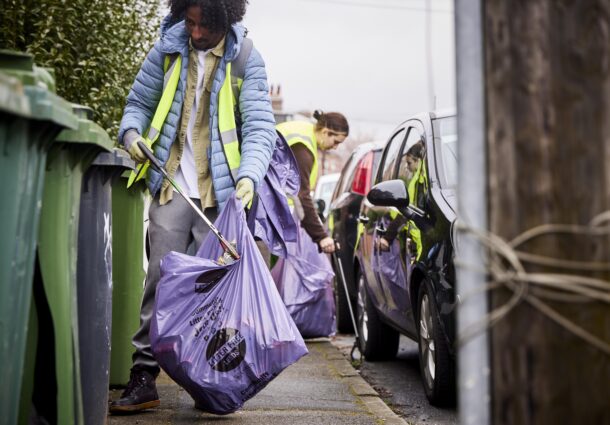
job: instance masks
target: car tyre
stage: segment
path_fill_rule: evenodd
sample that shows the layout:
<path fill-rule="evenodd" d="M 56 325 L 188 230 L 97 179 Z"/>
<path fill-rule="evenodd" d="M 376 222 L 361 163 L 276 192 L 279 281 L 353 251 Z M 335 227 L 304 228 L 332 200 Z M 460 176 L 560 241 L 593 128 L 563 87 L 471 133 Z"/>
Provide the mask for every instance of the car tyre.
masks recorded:
<path fill-rule="evenodd" d="M 437 406 L 446 406 L 455 404 L 455 364 L 450 354 L 448 344 L 441 331 L 439 316 L 430 283 L 426 281 L 419 287 L 418 304 L 418 345 L 420 369 L 423 384 L 426 395 L 431 404 Z"/>
<path fill-rule="evenodd" d="M 364 276 L 360 273 L 357 274 L 358 290 L 357 317 L 357 322 L 359 330 L 360 344 L 360 348 L 361 352 L 368 361 L 385 360 L 391 359 L 395 357 L 398 349 L 399 339 L 399 333 L 381 321 L 377 312 L 369 296 L 366 288 Z"/>

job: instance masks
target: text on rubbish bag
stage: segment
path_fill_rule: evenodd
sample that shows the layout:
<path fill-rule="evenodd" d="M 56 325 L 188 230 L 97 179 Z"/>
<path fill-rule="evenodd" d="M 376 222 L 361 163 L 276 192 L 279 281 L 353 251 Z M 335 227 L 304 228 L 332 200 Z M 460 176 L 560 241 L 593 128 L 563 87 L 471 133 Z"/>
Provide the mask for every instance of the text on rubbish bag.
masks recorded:
<path fill-rule="evenodd" d="M 204 340 L 207 341 L 219 328 L 213 325 L 220 319 L 221 314 L 224 310 L 223 305 L 223 300 L 217 296 L 212 301 L 197 308 L 192 314 L 193 317 L 189 320 L 189 325 L 195 327 L 195 338 L 198 338 L 203 335 Z"/>
<path fill-rule="evenodd" d="M 206 351 L 206 358 L 210 367 L 221 372 L 226 372 L 236 368 L 244 359 L 246 354 L 246 342 L 243 336 L 238 330 L 231 328 L 225 328 L 220 330 L 211 338 Z"/>

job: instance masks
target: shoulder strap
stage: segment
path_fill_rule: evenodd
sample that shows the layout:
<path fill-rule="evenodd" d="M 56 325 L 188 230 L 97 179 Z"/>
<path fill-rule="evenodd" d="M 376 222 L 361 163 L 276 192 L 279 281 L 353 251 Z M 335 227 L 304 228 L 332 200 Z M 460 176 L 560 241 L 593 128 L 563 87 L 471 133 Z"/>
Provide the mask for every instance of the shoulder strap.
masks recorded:
<path fill-rule="evenodd" d="M 253 46 L 252 40 L 248 38 L 244 38 L 242 42 L 239 54 L 231 63 L 231 84 L 234 98 L 237 102 L 245 73 L 246 64 L 252 50 Z"/>

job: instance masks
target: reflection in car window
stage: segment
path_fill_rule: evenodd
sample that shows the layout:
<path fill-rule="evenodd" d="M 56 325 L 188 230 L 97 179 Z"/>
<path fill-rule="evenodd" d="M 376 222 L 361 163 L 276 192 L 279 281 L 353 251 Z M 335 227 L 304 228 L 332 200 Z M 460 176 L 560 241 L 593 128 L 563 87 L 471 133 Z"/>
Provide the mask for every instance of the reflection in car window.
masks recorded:
<path fill-rule="evenodd" d="M 390 180 L 393 178 L 397 159 L 400 148 L 404 139 L 405 129 L 401 129 L 400 131 L 393 136 L 388 143 L 385 150 L 383 162 L 382 179 L 383 181 Z"/>
<path fill-rule="evenodd" d="M 424 208 L 424 199 L 428 189 L 428 181 L 425 160 L 426 155 L 424 139 L 416 128 L 411 128 L 408 135 L 407 140 L 401 154 L 399 173 L 398 177 L 405 183 L 409 196 L 410 204 L 414 205 L 420 208 Z"/>
<path fill-rule="evenodd" d="M 413 168 L 413 160 L 423 158 L 423 139 L 416 128 L 410 128 L 405 145 L 402 152 L 400 161 L 398 177 L 408 184 L 415 171 Z M 413 147 L 422 140 L 422 144 L 415 148 Z M 410 149 L 413 149 L 408 159 L 407 156 Z M 417 155 L 413 155 L 414 151 L 417 151 Z"/>
<path fill-rule="evenodd" d="M 433 119 L 433 129 L 435 137 L 436 146 L 440 146 L 440 155 L 442 164 L 443 176 L 441 180 L 441 186 L 447 188 L 453 188 L 457 186 L 457 169 L 458 164 L 457 159 L 457 120 L 455 116 Z"/>
<path fill-rule="evenodd" d="M 405 145 L 401 153 L 398 178 L 402 180 L 407 188 L 407 192 L 409 196 L 409 203 L 421 209 L 425 209 L 425 201 L 428 190 L 428 179 L 426 167 L 426 148 L 425 141 L 420 132 L 415 128 L 410 128 L 408 136 Z M 407 233 L 406 244 L 405 248 L 409 254 L 410 261 L 414 261 L 420 257 L 422 251 L 421 232 L 414 221 L 406 221 L 405 229 Z M 401 223 L 405 223 L 406 219 L 399 220 L 399 216 L 388 227 L 396 226 Z"/>

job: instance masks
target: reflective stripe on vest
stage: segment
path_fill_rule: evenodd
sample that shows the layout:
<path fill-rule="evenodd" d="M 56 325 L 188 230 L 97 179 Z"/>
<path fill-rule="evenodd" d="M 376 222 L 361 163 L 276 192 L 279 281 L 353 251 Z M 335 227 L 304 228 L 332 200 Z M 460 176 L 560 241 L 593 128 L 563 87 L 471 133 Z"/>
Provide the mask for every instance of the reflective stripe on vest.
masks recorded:
<path fill-rule="evenodd" d="M 235 183 L 240 162 L 240 158 L 239 143 L 234 113 L 234 102 L 230 76 L 231 70 L 231 63 L 229 62 L 226 67 L 226 72 L 227 76 L 224 81 L 219 94 L 219 125 L 220 137 L 223 145 L 223 149 L 234 181 Z"/>
<path fill-rule="evenodd" d="M 163 91 L 161 97 L 149 128 L 144 135 L 144 141 L 150 150 L 160 135 L 160 130 L 170 110 L 178 84 L 180 75 L 182 58 L 179 54 L 170 66 L 170 56 L 165 57 L 164 69 L 165 71 Z M 141 179 L 145 176 L 149 166 L 149 161 L 138 165 L 135 171 L 132 171 L 128 180 L 127 187 L 129 187 L 135 182 Z"/>
<path fill-rule="evenodd" d="M 236 59 L 232 62 L 227 62 L 225 78 L 219 94 L 219 130 L 224 152 L 234 183 L 237 182 L 237 176 L 241 158 L 238 131 L 235 117 L 240 115 L 239 106 L 239 95 L 245 74 L 246 63 L 252 49 L 253 44 L 250 39 L 245 38 L 241 44 L 240 51 Z"/>

